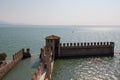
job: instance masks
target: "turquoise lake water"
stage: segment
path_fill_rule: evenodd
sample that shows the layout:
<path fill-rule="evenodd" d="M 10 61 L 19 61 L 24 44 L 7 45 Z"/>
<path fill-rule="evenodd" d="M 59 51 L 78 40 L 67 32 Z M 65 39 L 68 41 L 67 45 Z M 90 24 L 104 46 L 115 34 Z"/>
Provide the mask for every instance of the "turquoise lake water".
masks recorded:
<path fill-rule="evenodd" d="M 0 25 L 0 53 L 2 52 L 6 52 L 8 56 L 7 59 L 7 60 L 11 60 L 13 54 L 22 48 L 30 48 L 31 50 L 32 57 L 28 59 L 23 60 L 15 66 L 15 68 L 10 71 L 3 79 L 4 80 L 31 80 L 32 77 L 39 64 L 39 60 L 40 48 L 42 48 L 45 44 L 45 37 L 53 34 L 61 37 L 61 42 L 102 42 L 111 41 L 115 42 L 115 53 L 114 57 L 91 58 L 70 59 L 63 59 L 55 61 L 53 74 L 52 77 L 53 80 L 120 80 L 120 53 L 119 55 L 120 49 L 120 26 L 74 26 L 43 26 L 25 25 Z"/>

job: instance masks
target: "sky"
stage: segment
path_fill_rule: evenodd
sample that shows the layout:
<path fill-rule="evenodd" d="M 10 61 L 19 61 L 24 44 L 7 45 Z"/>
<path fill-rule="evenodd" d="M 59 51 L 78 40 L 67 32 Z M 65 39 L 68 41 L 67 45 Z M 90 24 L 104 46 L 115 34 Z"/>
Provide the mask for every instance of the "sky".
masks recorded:
<path fill-rule="evenodd" d="M 42 25 L 120 25 L 120 0 L 0 0 L 0 21 L 5 21 L 10 23 L 19 24 L 25 24 Z"/>

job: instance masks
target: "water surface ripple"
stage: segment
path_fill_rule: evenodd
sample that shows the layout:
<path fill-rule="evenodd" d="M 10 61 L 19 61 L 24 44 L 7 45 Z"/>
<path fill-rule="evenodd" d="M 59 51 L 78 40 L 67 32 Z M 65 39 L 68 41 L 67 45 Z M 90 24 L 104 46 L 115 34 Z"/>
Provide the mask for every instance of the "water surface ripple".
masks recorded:
<path fill-rule="evenodd" d="M 53 74 L 53 80 L 120 80 L 120 57 L 116 57 L 119 56 L 120 56 L 119 54 L 117 54 L 113 57 L 105 57 L 99 58 L 101 57 L 93 58 L 88 58 L 72 59 L 66 59 L 58 60 L 55 62 Z"/>
<path fill-rule="evenodd" d="M 67 26 L 57 25 L 53 26 L 45 25 L 47 26 L 39 25 L 38 26 L 32 25 L 0 25 L 0 53 L 2 52 L 6 52 L 7 54 L 7 60 L 11 60 L 13 54 L 22 48 L 30 48 L 31 50 L 32 57 L 28 59 L 23 60 L 14 67 L 3 79 L 4 80 L 31 80 L 31 79 L 37 68 L 39 64 L 39 60 L 40 48 L 42 48 L 45 44 L 45 40 L 44 38 L 49 35 L 56 35 L 61 37 L 61 42 L 69 43 L 80 42 L 111 42 L 109 41 L 115 42 L 115 52 L 120 52 L 120 26 L 114 27 L 116 26 L 112 26 L 110 29 L 110 26 L 85 26 Z M 53 80 L 120 80 L 120 55 L 118 54 L 114 54 L 116 55 L 112 58 L 111 57 L 97 58 L 90 58 L 70 59 L 64 59 L 55 61 L 54 69 L 53 74 Z"/>

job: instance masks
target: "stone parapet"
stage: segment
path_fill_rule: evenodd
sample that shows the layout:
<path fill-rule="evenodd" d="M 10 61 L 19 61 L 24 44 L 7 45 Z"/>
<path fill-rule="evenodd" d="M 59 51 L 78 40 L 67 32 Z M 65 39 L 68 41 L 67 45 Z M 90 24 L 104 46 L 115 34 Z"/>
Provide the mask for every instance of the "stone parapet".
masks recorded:
<path fill-rule="evenodd" d="M 20 50 L 13 55 L 13 60 L 5 63 L 6 64 L 1 65 L 0 68 L 0 80 L 10 71 L 13 67 L 23 59 L 25 51 L 24 53 L 24 49 L 22 49 Z"/>
<path fill-rule="evenodd" d="M 54 61 L 53 60 L 51 47 L 47 46 L 46 46 L 42 48 L 41 49 L 41 57 L 40 55 L 41 62 L 38 68 L 32 78 L 32 80 L 51 80 L 51 78 L 53 67 L 53 63 Z"/>
<path fill-rule="evenodd" d="M 98 47 L 96 46 L 101 47 L 99 46 L 103 47 L 105 46 L 105 47 L 109 46 L 113 47 L 114 46 L 114 42 L 85 42 L 83 43 L 60 43 L 60 47 L 67 47 L 65 48 L 69 47 L 67 48 L 72 47 Z"/>
<path fill-rule="evenodd" d="M 88 42 L 90 43 L 66 43 L 60 44 L 60 53 L 59 58 L 64 57 L 85 57 L 88 56 L 86 57 L 93 56 L 113 56 L 114 54 L 114 42 L 90 42 L 92 43 Z"/>

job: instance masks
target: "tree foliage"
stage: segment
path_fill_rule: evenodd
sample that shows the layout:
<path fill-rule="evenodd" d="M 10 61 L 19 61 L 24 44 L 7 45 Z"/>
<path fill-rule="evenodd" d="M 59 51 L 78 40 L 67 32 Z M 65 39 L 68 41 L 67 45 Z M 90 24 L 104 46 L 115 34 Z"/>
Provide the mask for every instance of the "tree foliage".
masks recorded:
<path fill-rule="evenodd" d="M 4 61 L 5 60 L 7 56 L 6 53 L 0 53 L 0 61 Z"/>

